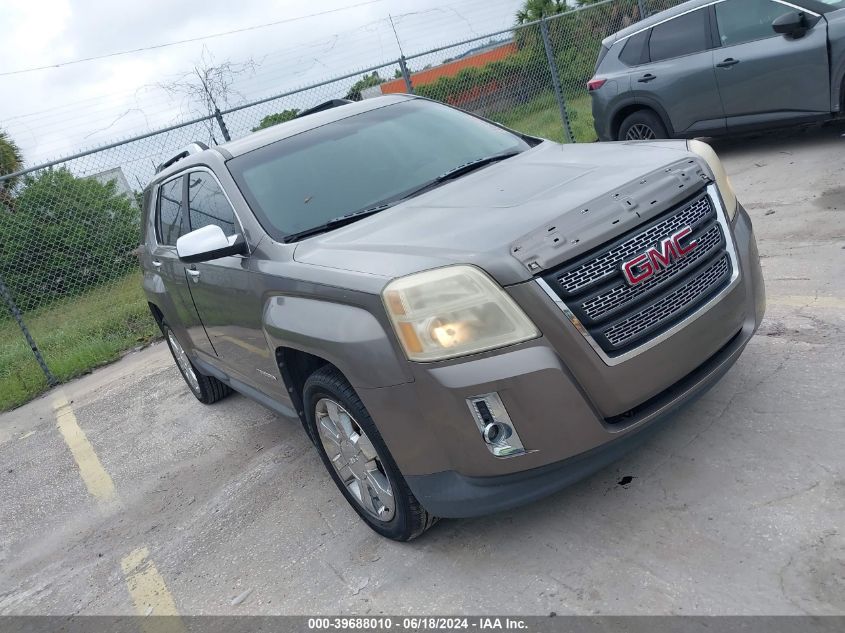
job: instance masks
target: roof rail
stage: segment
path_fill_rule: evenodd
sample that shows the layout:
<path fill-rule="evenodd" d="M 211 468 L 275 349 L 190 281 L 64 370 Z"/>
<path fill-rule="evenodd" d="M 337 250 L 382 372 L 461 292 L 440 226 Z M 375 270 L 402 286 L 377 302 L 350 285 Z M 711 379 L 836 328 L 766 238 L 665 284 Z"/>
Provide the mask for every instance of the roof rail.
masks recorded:
<path fill-rule="evenodd" d="M 337 107 L 353 103 L 353 101 L 346 99 L 332 99 L 299 113 L 296 118 L 299 118 L 319 112 Z"/>
<path fill-rule="evenodd" d="M 155 173 L 157 174 L 184 158 L 202 151 L 209 149 L 207 145 L 204 143 L 197 141 L 189 145 L 180 152 L 163 163 L 158 166 Z"/>

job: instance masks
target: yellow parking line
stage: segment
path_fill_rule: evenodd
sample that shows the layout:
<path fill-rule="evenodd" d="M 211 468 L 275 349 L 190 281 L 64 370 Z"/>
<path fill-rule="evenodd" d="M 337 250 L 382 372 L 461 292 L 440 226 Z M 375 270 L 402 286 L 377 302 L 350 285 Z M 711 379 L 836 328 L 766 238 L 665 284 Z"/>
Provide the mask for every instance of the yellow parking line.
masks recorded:
<path fill-rule="evenodd" d="M 86 436 L 78 424 L 74 413 L 64 394 L 60 392 L 54 403 L 54 410 L 57 421 L 57 426 L 63 437 L 75 460 L 83 480 L 90 494 L 102 502 L 112 502 L 117 500 L 114 484 L 110 475 L 106 472 Z"/>
<path fill-rule="evenodd" d="M 163 578 L 150 558 L 148 548 L 144 547 L 134 550 L 121 560 L 121 566 L 132 601 L 138 614 L 144 616 L 148 615 L 161 616 L 178 616 L 175 601 L 167 588 Z M 143 623 L 145 630 L 164 633 L 165 631 L 175 633 L 185 631 L 184 625 L 179 617 L 162 620 L 151 620 L 148 625 Z"/>
<path fill-rule="evenodd" d="M 164 618 L 144 619 L 141 624 L 145 633 L 184 633 L 185 629 L 176 609 L 175 602 L 158 570 L 149 556 L 148 548 L 142 547 L 132 551 L 121 560 L 121 566 L 132 601 L 139 615 L 172 616 Z M 72 408 L 64 393 L 60 391 L 53 404 L 58 427 L 77 464 L 81 476 L 90 494 L 101 502 L 120 503 L 112 478 L 105 470 L 77 420 Z"/>
<path fill-rule="evenodd" d="M 845 309 L 845 299 L 832 296 L 772 296 L 768 298 L 768 303 L 775 305 L 794 307 L 814 307 L 840 309 Z"/>

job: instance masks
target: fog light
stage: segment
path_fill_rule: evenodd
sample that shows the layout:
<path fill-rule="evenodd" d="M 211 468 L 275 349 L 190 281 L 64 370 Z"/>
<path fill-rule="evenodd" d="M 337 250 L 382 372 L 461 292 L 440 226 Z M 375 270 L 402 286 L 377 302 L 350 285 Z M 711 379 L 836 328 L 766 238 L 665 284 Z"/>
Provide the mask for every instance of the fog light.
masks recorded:
<path fill-rule="evenodd" d="M 526 451 L 502 402 L 497 393 L 489 393 L 468 398 L 467 403 L 482 437 L 489 451 L 497 457 L 510 457 L 525 453 Z"/>
<path fill-rule="evenodd" d="M 510 436 L 509 427 L 507 428 L 497 423 L 489 423 L 484 429 L 482 433 L 485 440 L 488 444 L 496 444 Z"/>

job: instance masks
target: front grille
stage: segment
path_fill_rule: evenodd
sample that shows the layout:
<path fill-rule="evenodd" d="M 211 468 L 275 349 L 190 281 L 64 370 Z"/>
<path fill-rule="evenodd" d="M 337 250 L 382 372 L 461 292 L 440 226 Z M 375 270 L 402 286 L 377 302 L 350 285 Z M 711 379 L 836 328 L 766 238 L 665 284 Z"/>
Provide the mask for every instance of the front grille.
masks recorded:
<path fill-rule="evenodd" d="M 689 314 L 730 283 L 733 264 L 726 250 L 726 235 L 717 219 L 716 210 L 707 194 L 702 192 L 622 237 L 606 244 L 544 276 L 546 282 L 581 322 L 595 341 L 609 354 L 618 355 L 658 335 Z M 677 258 L 646 281 L 631 287 L 623 277 L 622 264 L 661 242 L 664 238 L 689 225 L 693 232 L 687 239 L 697 241 L 697 247 L 684 257 Z"/>
<path fill-rule="evenodd" d="M 694 226 L 707 216 L 714 216 L 714 211 L 707 196 L 701 196 L 676 213 L 664 218 L 656 224 L 618 244 L 585 262 L 575 265 L 559 275 L 557 282 L 566 294 L 573 294 L 610 276 L 617 272 L 620 262 L 647 249 L 663 238 L 686 226 Z"/>
<path fill-rule="evenodd" d="M 698 247 L 686 257 L 675 262 L 670 266 L 661 270 L 650 279 L 635 286 L 630 286 L 624 281 L 614 284 L 611 290 L 602 292 L 581 303 L 581 308 L 591 321 L 597 321 L 614 313 L 638 297 L 670 281 L 676 275 L 713 254 L 718 249 L 722 248 L 724 243 L 719 225 L 714 223 L 698 240 Z"/>
<path fill-rule="evenodd" d="M 657 302 L 605 330 L 604 335 L 611 344 L 617 347 L 671 317 L 699 297 L 705 294 L 729 276 L 730 264 L 726 255 L 710 266 L 702 273 L 694 277 L 682 286 Z"/>

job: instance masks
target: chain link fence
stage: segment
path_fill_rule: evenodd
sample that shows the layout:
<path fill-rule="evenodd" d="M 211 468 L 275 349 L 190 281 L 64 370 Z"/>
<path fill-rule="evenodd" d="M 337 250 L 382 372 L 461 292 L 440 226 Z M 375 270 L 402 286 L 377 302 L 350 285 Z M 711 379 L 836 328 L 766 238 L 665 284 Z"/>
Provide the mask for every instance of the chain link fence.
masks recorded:
<path fill-rule="evenodd" d="M 650 14 L 678 4 L 679 0 L 606 0 L 593 5 L 404 58 L 273 97 L 264 99 L 0 177 L 0 304 L 0 396 L 0 410 L 19 405 L 53 384 L 75 377 L 158 335 L 141 290 L 141 276 L 135 252 L 140 240 L 142 191 L 161 163 L 195 140 L 214 145 L 287 120 L 308 108 L 337 97 L 358 99 L 397 92 L 413 92 L 490 118 L 517 130 L 563 142 L 595 141 L 587 82 L 592 74 L 602 39 Z"/>

